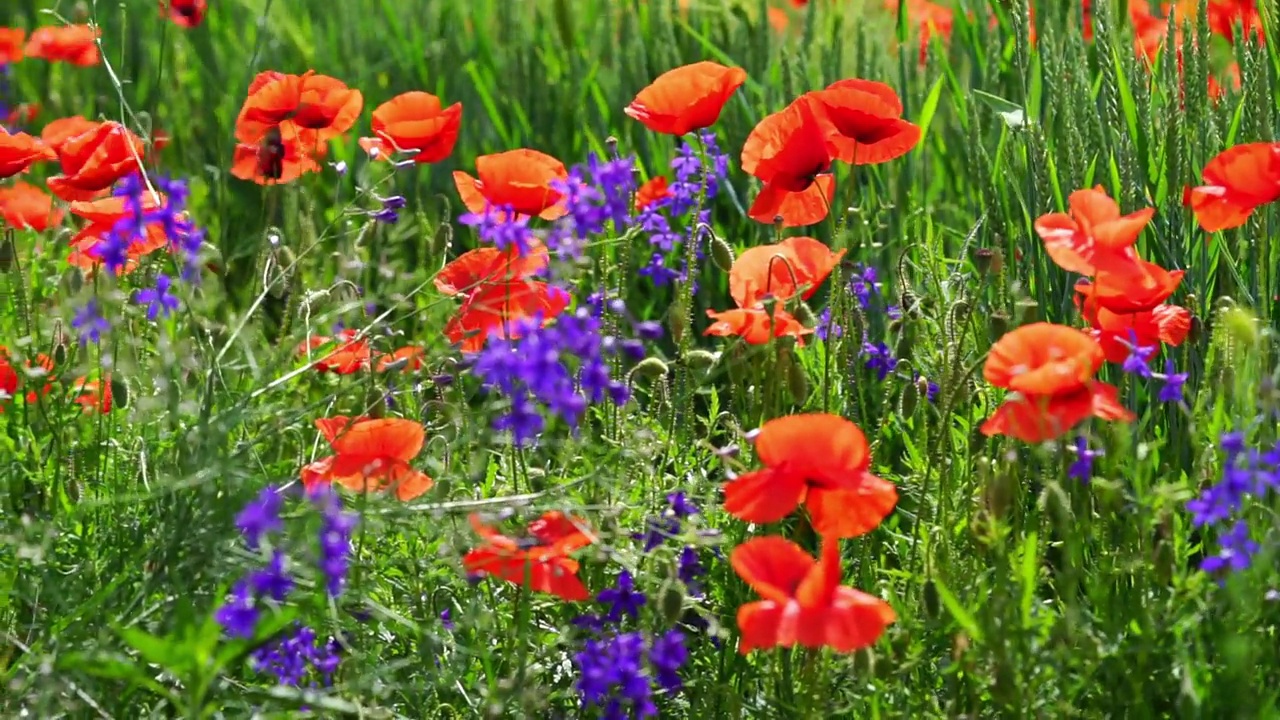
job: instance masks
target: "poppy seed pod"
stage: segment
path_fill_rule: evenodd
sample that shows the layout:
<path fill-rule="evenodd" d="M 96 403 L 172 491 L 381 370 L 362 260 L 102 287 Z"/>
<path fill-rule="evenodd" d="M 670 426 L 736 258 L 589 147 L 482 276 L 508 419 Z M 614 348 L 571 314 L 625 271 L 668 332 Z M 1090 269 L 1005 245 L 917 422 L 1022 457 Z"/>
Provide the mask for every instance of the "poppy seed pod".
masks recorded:
<path fill-rule="evenodd" d="M 735 259 L 735 253 L 728 243 L 715 234 L 710 232 L 711 238 L 710 242 L 712 259 L 717 268 L 724 272 L 730 272 L 733 266 Z"/>
<path fill-rule="evenodd" d="M 980 248 L 975 251 L 973 260 L 975 267 L 981 275 L 996 275 L 1001 273 L 1003 269 L 1003 255 L 999 250 L 987 248 Z"/>

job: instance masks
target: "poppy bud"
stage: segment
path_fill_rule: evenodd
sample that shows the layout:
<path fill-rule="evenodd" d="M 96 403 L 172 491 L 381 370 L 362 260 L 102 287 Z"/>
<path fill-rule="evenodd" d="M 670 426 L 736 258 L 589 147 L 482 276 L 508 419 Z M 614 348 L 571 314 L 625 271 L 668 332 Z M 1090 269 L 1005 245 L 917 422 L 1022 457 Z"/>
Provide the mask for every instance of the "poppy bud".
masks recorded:
<path fill-rule="evenodd" d="M 1003 254 L 998 250 L 987 248 L 980 248 L 975 251 L 974 258 L 974 264 L 979 273 L 983 275 L 998 274 L 1002 272 L 1003 268 Z"/>
<path fill-rule="evenodd" d="M 989 317 L 988 325 L 990 341 L 994 342 L 998 340 L 1005 335 L 1009 331 L 1010 321 L 1008 314 L 1001 311 L 993 312 Z"/>
<path fill-rule="evenodd" d="M 920 307 L 921 301 L 919 297 L 909 289 L 904 288 L 900 294 L 900 304 L 905 316 L 918 317 L 920 313 Z"/>
<path fill-rule="evenodd" d="M 449 251 L 452 243 L 453 235 L 452 225 L 445 223 L 438 227 L 432 238 L 429 249 L 432 258 L 443 258 Z"/>
<path fill-rule="evenodd" d="M 83 273 L 79 268 L 73 267 L 67 270 L 63 275 L 60 281 L 61 288 L 64 296 L 73 296 L 79 294 L 83 287 Z"/>
<path fill-rule="evenodd" d="M 122 408 L 128 407 L 130 400 L 130 392 L 127 383 L 123 380 L 115 376 L 111 376 L 110 383 L 111 402 L 113 407 Z"/>
<path fill-rule="evenodd" d="M 690 351 L 684 355 L 684 361 L 690 368 L 697 369 L 703 369 L 712 367 L 718 360 L 718 354 L 704 350 L 696 349 Z"/>
<path fill-rule="evenodd" d="M 683 584 L 673 577 L 668 579 L 661 590 L 660 607 L 662 613 L 668 624 L 674 624 L 682 617 L 685 597 Z"/>
<path fill-rule="evenodd" d="M 919 397 L 919 390 L 916 383 L 908 383 L 903 387 L 899 401 L 899 414 L 905 418 L 912 416 L 917 406 Z"/>
<path fill-rule="evenodd" d="M 717 268 L 724 272 L 728 272 L 731 270 L 735 260 L 735 253 L 728 243 L 713 233 L 710 242 L 712 259 Z"/>
<path fill-rule="evenodd" d="M 929 394 L 930 390 L 929 385 L 929 381 L 925 376 L 921 375 L 916 378 L 915 383 L 918 395 L 929 399 Z"/>
<path fill-rule="evenodd" d="M 12 269 L 16 260 L 16 249 L 14 243 L 14 231 L 8 228 L 0 241 L 0 272 L 7 272 Z"/>
<path fill-rule="evenodd" d="M 1222 312 L 1222 321 L 1233 341 L 1247 347 L 1252 347 L 1256 345 L 1259 339 L 1258 326 L 1258 320 L 1253 314 L 1242 308 L 1237 307 Z"/>
<path fill-rule="evenodd" d="M 671 303 L 668 313 L 667 322 L 671 338 L 677 345 L 681 344 L 688 330 L 688 315 L 686 310 L 684 309 L 681 301 L 678 299 Z"/>
<path fill-rule="evenodd" d="M 1014 493 L 1014 483 L 1018 482 L 1009 473 L 993 467 L 989 459 L 985 462 L 989 470 L 985 474 L 983 486 L 983 506 L 993 519 L 1000 520 L 1006 516 L 1011 505 Z"/>
<path fill-rule="evenodd" d="M 809 398 L 810 387 L 807 373 L 802 364 L 792 358 L 789 363 L 787 379 L 790 392 L 794 400 L 799 403 L 803 403 Z"/>
<path fill-rule="evenodd" d="M 635 366 L 631 372 L 631 375 L 645 378 L 664 377 L 668 374 L 669 370 L 667 364 L 660 359 L 655 357 L 651 357 L 644 360 Z"/>
<path fill-rule="evenodd" d="M 797 305 L 795 314 L 798 320 L 806 327 L 814 327 L 817 323 L 817 318 L 806 303 L 801 302 Z"/>
<path fill-rule="evenodd" d="M 60 366 L 67 361 L 67 345 L 64 342 L 58 341 L 54 346 L 51 353 L 55 366 Z"/>
<path fill-rule="evenodd" d="M 931 619 L 936 619 L 940 611 L 940 597 L 935 583 L 931 578 L 926 580 L 923 589 L 923 598 L 924 606 L 927 616 Z"/>
<path fill-rule="evenodd" d="M 1038 303 L 1030 299 L 1025 299 L 1016 303 L 1015 307 L 1017 312 L 1019 326 L 1028 324 L 1034 322 L 1038 319 Z"/>
<path fill-rule="evenodd" d="M 895 345 L 894 354 L 896 358 L 903 359 L 910 358 L 914 347 L 915 335 L 910 325 L 904 325 Z"/>
<path fill-rule="evenodd" d="M 1214 302 L 1216 309 L 1220 311 L 1224 311 L 1235 306 L 1236 304 L 1233 298 L 1224 295 L 1217 298 Z"/>

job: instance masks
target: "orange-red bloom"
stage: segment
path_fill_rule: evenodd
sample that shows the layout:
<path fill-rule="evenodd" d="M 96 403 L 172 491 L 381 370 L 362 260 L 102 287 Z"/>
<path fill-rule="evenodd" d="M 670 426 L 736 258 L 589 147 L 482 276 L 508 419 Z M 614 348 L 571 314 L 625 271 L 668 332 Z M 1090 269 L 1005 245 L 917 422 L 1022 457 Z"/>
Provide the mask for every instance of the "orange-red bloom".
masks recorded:
<path fill-rule="evenodd" d="M 103 380 L 90 380 L 85 377 L 78 378 L 73 385 L 75 395 L 73 400 L 82 407 L 84 413 L 96 412 L 100 414 L 106 414 L 110 412 L 113 406 L 113 400 L 110 376 L 106 376 Z"/>
<path fill-rule="evenodd" d="M 367 152 L 376 153 L 378 157 L 390 160 L 393 152 L 409 153 L 408 159 L 420 164 L 440 162 L 451 154 L 458 138 L 463 105 L 457 102 L 445 109 L 439 98 L 426 92 L 415 91 L 399 95 L 377 107 L 372 114 L 372 131 L 376 137 L 359 139 L 360 145 Z"/>
<path fill-rule="evenodd" d="M 842 575 L 838 540 L 824 537 L 820 561 L 816 561 L 796 544 L 777 536 L 751 538 L 731 551 L 730 562 L 736 573 L 764 599 L 740 606 L 737 617 L 741 637 L 739 651 L 745 655 L 754 649 L 788 648 L 797 645 L 812 648 L 829 647 L 837 652 L 848 653 L 873 645 L 896 618 L 893 608 L 880 599 L 839 583 Z"/>
<path fill-rule="evenodd" d="M 822 242 L 810 237 L 788 237 L 780 243 L 749 248 L 736 258 L 729 274 L 729 293 L 740 308 L 754 308 L 767 297 L 785 301 L 803 291 L 802 298 L 806 300 L 810 298 L 845 254 L 845 249 L 834 253 Z"/>
<path fill-rule="evenodd" d="M 360 91 L 349 88 L 339 80 L 309 70 L 304 75 L 293 75 L 270 71 L 259 73 L 251 83 L 246 100 L 237 118 L 235 137 L 239 143 L 252 146 L 259 144 L 276 130 L 284 143 L 295 142 L 303 153 L 323 155 L 322 144 L 345 133 L 356 123 L 363 107 L 363 97 Z"/>
<path fill-rule="evenodd" d="M 379 372 L 398 370 L 409 372 L 420 370 L 424 364 L 425 352 L 423 348 L 415 346 L 405 346 L 390 353 L 378 356 L 377 368 Z"/>
<path fill-rule="evenodd" d="M 257 144 L 237 144 L 233 156 L 231 174 L 235 177 L 262 185 L 288 184 L 305 174 L 321 170 L 315 158 L 322 158 L 327 150 L 323 144 L 312 149 L 304 148 L 298 139 L 285 139 L 277 129 L 271 131 Z"/>
<path fill-rule="evenodd" d="M 860 165 L 883 163 L 904 155 L 916 146 L 922 135 L 919 127 L 901 118 L 902 104 L 895 91 L 888 85 L 875 81 L 852 78 L 835 82 L 823 90 L 805 94 L 813 102 L 819 122 L 824 126 L 831 157 L 846 163 Z"/>
<path fill-rule="evenodd" d="M 568 173 L 563 163 L 551 156 L 531 149 L 519 149 L 500 153 L 478 156 L 475 163 L 478 178 L 461 171 L 454 171 L 453 177 L 461 199 L 471 213 L 484 213 L 486 207 L 510 209 L 518 215 L 537 216 L 547 220 L 554 220 L 563 216 L 567 211 L 563 203 L 563 193 L 552 187 L 553 181 L 567 181 Z"/>
<path fill-rule="evenodd" d="M 677 136 L 709 127 L 717 122 L 724 106 L 736 90 L 746 81 L 747 75 L 743 69 L 727 67 L 711 61 L 704 61 L 678 67 L 662 74 L 639 93 L 624 110 L 625 114 L 637 120 L 653 131 Z"/>
<path fill-rule="evenodd" d="M 48 26 L 39 28 L 32 32 L 25 48 L 26 57 L 44 59 L 51 62 L 65 62 L 79 66 L 93 66 L 99 64 L 101 58 L 97 43 L 100 32 L 87 25 L 82 24 L 56 27 Z"/>
<path fill-rule="evenodd" d="M 636 210 L 642 210 L 647 207 L 666 198 L 674 196 L 669 188 L 666 176 L 659 175 L 652 178 L 639 187 L 636 192 L 635 203 Z"/>
<path fill-rule="evenodd" d="M 0 346 L 0 412 L 3 412 L 3 405 L 16 396 L 19 383 L 19 376 L 10 361 L 7 350 L 4 346 Z"/>
<path fill-rule="evenodd" d="M 24 46 L 26 39 L 26 31 L 20 28 L 0 27 L 0 67 L 11 65 L 20 61 L 24 58 Z"/>
<path fill-rule="evenodd" d="M 1152 309 L 1130 313 L 1117 313 L 1105 308 L 1097 308 L 1090 321 L 1092 325 L 1091 334 L 1100 344 L 1108 361 L 1117 364 L 1123 364 L 1130 354 L 1132 347 L 1157 347 L 1161 344 L 1177 347 L 1184 341 L 1190 331 L 1192 316 L 1186 308 L 1168 304 L 1161 304 Z"/>
<path fill-rule="evenodd" d="M 464 253 L 446 265 L 437 275 L 434 280 L 435 287 L 446 296 L 469 295 L 483 286 L 531 278 L 547 266 L 549 259 L 547 248 L 539 242 L 534 241 L 528 251 L 522 255 L 515 246 L 500 250 L 493 247 L 477 248 Z"/>
<path fill-rule="evenodd" d="M 478 515 L 472 515 L 470 520 L 475 532 L 483 539 L 483 544 L 467 553 L 462 560 L 467 573 L 492 575 L 540 593 L 552 594 L 566 601 L 582 601 L 590 598 L 590 593 L 577 575 L 579 564 L 568 554 L 593 543 L 595 539 L 583 521 L 557 512 L 547 512 L 528 526 L 525 538 L 515 538 L 503 535 L 482 522 Z"/>
<path fill-rule="evenodd" d="M 1202 229 L 1211 232 L 1238 227 L 1243 224 L 1257 207 L 1280 199 L 1280 143 L 1250 143 L 1231 147 L 1210 160 L 1203 172 L 1204 185 L 1187 189 L 1184 193 L 1184 203 L 1191 208 Z"/>
<path fill-rule="evenodd" d="M 81 116 L 73 116 L 62 118 L 49 122 L 41 133 L 41 140 L 55 152 L 60 152 L 63 146 L 71 139 L 88 132 L 96 130 L 100 123 L 85 118 Z"/>
<path fill-rule="evenodd" d="M 929 0 L 905 0 L 907 17 L 909 23 L 919 28 L 920 38 L 919 63 L 925 64 L 931 38 L 936 34 L 941 36 L 945 42 L 951 37 L 954 22 L 953 11 L 945 5 Z M 900 11 L 900 6 L 904 0 L 884 0 L 884 7 L 896 13 Z"/>
<path fill-rule="evenodd" d="M 827 414 L 798 414 L 770 420 L 763 425 L 754 441 L 757 456 L 764 467 L 733 479 L 724 488 L 725 510 L 739 519 L 754 523 L 770 523 L 780 521 L 802 504 L 807 508 L 818 534 L 839 538 L 855 537 L 871 531 L 890 513 L 898 500 L 894 485 L 870 473 L 870 450 L 863 433 L 854 423 L 839 416 Z"/>
<path fill-rule="evenodd" d="M 0 127 L 0 179 L 10 177 L 24 172 L 32 165 L 37 162 L 57 159 L 56 154 L 39 139 L 21 132 L 11 134 Z"/>
<path fill-rule="evenodd" d="M 313 336 L 298 346 L 296 354 L 307 356 L 310 352 L 333 342 L 339 343 L 335 349 L 314 362 L 313 368 L 321 372 L 332 372 L 339 375 L 352 374 L 368 368 L 371 357 L 371 351 L 366 339 L 360 336 L 358 331 L 353 329 L 344 329 L 334 338 L 322 336 Z"/>
<path fill-rule="evenodd" d="M 63 211 L 54 207 L 52 197 L 33 185 L 19 181 L 11 186 L 0 188 L 0 216 L 8 226 L 20 229 L 31 229 L 41 232 L 59 224 L 63 217 Z"/>
<path fill-rule="evenodd" d="M 767 344 L 772 337 L 795 337 L 797 346 L 804 346 L 803 336 L 814 333 L 812 328 L 807 328 L 779 305 L 775 307 L 772 319 L 765 309 L 759 307 L 746 309 L 737 308 L 719 312 L 708 309 L 706 314 L 714 321 L 704 332 L 705 336 L 738 337 L 748 344 L 757 345 Z"/>
<path fill-rule="evenodd" d="M 1110 420 L 1131 421 L 1135 416 L 1118 402 L 1118 389 L 1092 378 L 1104 361 L 1104 350 L 1089 334 L 1073 328 L 1041 322 L 1022 326 L 1008 333 L 992 346 L 984 370 L 984 378 L 993 385 L 1010 391 L 1004 402 L 980 429 L 986 435 L 1004 435 L 1028 442 L 1043 442 L 1061 437 L 1090 416 Z"/>
<path fill-rule="evenodd" d="M 336 483 L 356 492 L 390 492 L 393 488 L 398 499 L 408 501 L 420 496 L 433 486 L 433 480 L 425 474 L 412 468 L 409 463 L 420 453 L 425 440 L 425 430 L 420 423 L 408 419 L 334 416 L 316 420 L 315 425 L 331 446 L 335 454 L 304 466 L 300 477 L 309 491 L 321 485 Z"/>
<path fill-rule="evenodd" d="M 835 181 L 830 172 L 831 158 L 828 151 L 827 126 L 819 121 L 813 100 L 802 96 L 782 111 L 767 116 L 758 123 L 745 141 L 741 157 L 742 169 L 761 180 L 764 185 L 748 213 L 751 218 L 764 223 L 774 223 L 780 217 L 783 225 L 788 227 L 814 224 L 828 216 L 835 191 Z"/>
<path fill-rule="evenodd" d="M 569 295 L 562 290 L 538 281 L 514 280 L 506 283 L 484 285 L 468 296 L 456 314 L 446 323 L 445 334 L 451 343 L 460 344 L 462 353 L 474 353 L 482 349 L 489 337 L 513 339 L 521 337 L 527 324 L 540 317 L 543 326 L 551 322 L 569 305 Z"/>
<path fill-rule="evenodd" d="M 1088 318 L 1098 308 L 1105 308 L 1117 313 L 1132 313 L 1150 310 L 1168 299 L 1177 288 L 1185 272 L 1180 270 L 1170 272 L 1159 266 L 1141 259 L 1136 259 L 1131 262 L 1100 268 L 1093 282 L 1082 280 L 1077 282 L 1074 289 L 1081 296 L 1082 312 Z"/>
<path fill-rule="evenodd" d="M 97 249 L 114 227 L 129 214 L 124 197 L 108 197 L 97 200 L 73 202 L 70 206 L 72 214 L 89 222 L 71 241 L 72 251 L 68 261 L 90 274 L 102 261 Z M 168 245 L 168 237 L 162 222 L 153 222 L 147 224 L 141 236 L 132 239 L 127 249 L 128 261 L 120 272 L 127 274 L 135 269 L 140 258 Z M 163 207 L 167 200 L 163 194 L 143 192 L 143 212 L 153 212 Z"/>
<path fill-rule="evenodd" d="M 1069 197 L 1070 215 L 1062 213 L 1048 213 L 1035 220 L 1035 230 L 1044 242 L 1046 250 L 1052 260 L 1064 270 L 1093 276 L 1100 265 L 1107 266 L 1131 262 L 1137 259 L 1133 246 L 1154 214 L 1154 208 L 1147 208 L 1121 217 L 1119 205 L 1108 196 L 1101 185 L 1094 188 L 1075 191 Z"/>
<path fill-rule="evenodd" d="M 82 133 L 64 142 L 58 151 L 62 174 L 47 179 L 48 188 L 57 196 L 68 201 L 91 200 L 123 177 L 137 171 L 144 149 L 143 141 L 118 122 L 103 122 L 91 131 Z"/>
<path fill-rule="evenodd" d="M 168 18 L 178 26 L 190 29 L 198 26 L 203 22 L 207 9 L 207 0 L 159 0 L 160 9 L 163 14 L 167 14 Z"/>

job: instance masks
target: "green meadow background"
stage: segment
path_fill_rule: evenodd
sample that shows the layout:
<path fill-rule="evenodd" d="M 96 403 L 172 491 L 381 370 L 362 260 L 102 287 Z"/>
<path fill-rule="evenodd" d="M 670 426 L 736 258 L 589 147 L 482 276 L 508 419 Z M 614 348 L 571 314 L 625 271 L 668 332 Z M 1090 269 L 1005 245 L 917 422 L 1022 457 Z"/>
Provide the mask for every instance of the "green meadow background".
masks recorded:
<path fill-rule="evenodd" d="M 663 717 L 1190 717 L 1275 718 L 1280 652 L 1274 556 L 1267 542 L 1253 569 L 1221 585 L 1195 569 L 1212 535 L 1193 530 L 1183 505 L 1219 475 L 1218 436 L 1246 424 L 1263 445 L 1276 442 L 1273 343 L 1277 282 L 1270 207 L 1239 230 L 1206 237 L 1181 205 L 1182 188 L 1225 146 L 1274 139 L 1280 98 L 1280 57 L 1274 45 L 1230 47 L 1201 28 L 1183 37 L 1185 86 L 1169 51 L 1150 70 L 1135 57 L 1123 3 L 1095 2 L 1095 41 L 1084 43 L 1074 2 L 1039 3 L 1036 48 L 1028 46 L 1024 4 L 959 0 L 951 42 L 935 41 L 921 65 L 917 30 L 877 2 L 810 2 L 781 33 L 768 24 L 766 2 L 594 0 L 214 0 L 204 26 L 186 32 L 161 19 L 153 2 L 9 0 L 0 25 L 32 26 L 91 18 L 101 25 L 105 66 L 86 69 L 28 60 L 13 68 L 10 100 L 42 103 L 39 123 L 76 113 L 169 133 L 159 170 L 191 180 L 193 216 L 221 257 L 189 311 L 155 326 L 127 313 L 101 349 L 64 339 L 73 310 L 95 291 L 125 305 L 113 288 L 67 281 L 56 236 L 18 236 L 19 262 L 5 273 L 0 344 L 60 354 L 67 368 L 94 369 L 110 353 L 122 411 L 84 418 L 70 405 L 0 415 L 0 714 L 51 717 L 294 717 L 302 706 L 331 717 L 577 717 L 566 628 L 573 612 L 492 583 L 465 584 L 456 557 L 474 542 L 465 515 L 509 505 L 583 512 L 614 545 L 583 565 L 589 587 L 606 588 L 619 565 L 634 568 L 651 595 L 663 588 L 671 557 L 643 557 L 625 539 L 678 488 L 704 506 L 703 527 L 719 527 L 725 552 L 749 533 L 717 508 L 717 483 L 752 463 L 715 453 L 770 416 L 827 409 L 855 420 L 873 441 L 874 471 L 899 485 L 900 507 L 880 530 L 846 544 L 846 582 L 890 601 L 900 617 L 874 649 L 846 657 L 810 651 L 736 654 L 732 613 L 753 596 L 723 561 L 708 560 L 708 597 L 695 606 L 725 643 L 692 644 L 684 692 L 662 702 Z M 379 404 L 384 381 L 319 378 L 300 370 L 292 349 L 308 334 L 326 334 L 334 321 L 373 324 L 360 311 L 370 301 L 401 343 L 425 343 L 433 372 L 456 368 L 439 330 L 454 306 L 429 291 L 432 274 L 475 240 L 466 228 L 443 229 L 461 212 L 450 174 L 485 153 L 530 146 L 575 164 L 613 139 L 650 176 L 666 172 L 676 145 L 621 114 L 634 94 L 665 69 L 706 58 L 746 68 L 749 78 L 714 128 L 734 163 L 713 214 L 716 235 L 737 249 L 772 241 L 776 231 L 744 216 L 757 188 L 735 165 L 753 124 L 804 92 L 850 76 L 890 83 L 925 137 L 910 155 L 882 166 L 838 170 L 840 214 L 807 232 L 879 271 L 887 301 L 907 309 L 902 320 L 854 312 L 836 274 L 812 307 L 832 296 L 846 339 L 759 351 L 699 337 L 697 347 L 724 352 L 706 369 L 669 338 L 657 350 L 671 376 L 638 383 L 633 406 L 519 455 L 486 430 L 496 406 L 463 384 L 414 386 L 397 411 L 429 419 L 424 468 L 438 483 L 429 501 L 407 506 L 363 498 L 355 575 L 342 603 L 300 602 L 288 614 L 353 639 L 335 690 L 321 696 L 273 688 L 222 645 L 207 618 L 250 558 L 234 548 L 233 515 L 266 484 L 291 481 L 316 450 L 311 420 Z M 1129 427 L 1094 426 L 1091 443 L 1106 448 L 1089 486 L 1065 477 L 1071 454 L 983 437 L 975 429 L 1000 400 L 980 379 L 985 349 L 1008 328 L 1037 319 L 1078 325 L 1069 276 L 1050 263 L 1031 227 L 1036 216 L 1063 209 L 1072 190 L 1102 184 L 1126 212 L 1153 205 L 1157 214 L 1138 247 L 1146 260 L 1188 272 L 1175 299 L 1197 315 L 1193 336 L 1171 356 L 1190 377 L 1185 407 L 1157 405 L 1154 388 L 1108 371 L 1141 419 Z M 253 75 L 262 70 L 331 74 L 365 93 L 365 121 L 327 159 L 352 168 L 345 178 L 331 170 L 267 190 L 229 176 L 234 119 Z M 355 142 L 374 106 L 406 90 L 425 90 L 465 107 L 456 151 L 441 164 L 396 173 L 366 164 Z M 633 312 L 680 333 L 670 294 L 633 275 L 626 297 Z M 705 309 L 730 307 L 725 273 L 706 261 L 687 332 L 702 333 Z M 911 362 L 884 381 L 861 365 L 859 327 Z M 375 231 L 354 210 L 374 207 L 361 188 L 410 198 L 402 223 Z M 1244 85 L 1211 103 L 1205 80 L 1237 59 Z M 933 404 L 919 398 L 912 371 L 941 385 Z M 1250 515 L 1272 536 L 1276 517 L 1264 498 Z M 446 633 L 436 618 L 449 607 L 459 630 Z M 291 522 L 313 529 L 315 519 L 299 509 Z"/>

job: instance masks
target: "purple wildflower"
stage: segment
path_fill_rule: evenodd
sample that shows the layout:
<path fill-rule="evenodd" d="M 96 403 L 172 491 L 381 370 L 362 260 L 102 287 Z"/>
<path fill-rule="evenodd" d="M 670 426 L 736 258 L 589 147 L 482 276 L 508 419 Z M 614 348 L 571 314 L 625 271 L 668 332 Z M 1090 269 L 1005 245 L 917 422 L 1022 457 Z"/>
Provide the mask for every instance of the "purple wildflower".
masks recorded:
<path fill-rule="evenodd" d="M 882 381 L 897 368 L 898 360 L 893 357 L 891 349 L 884 343 L 876 343 L 864 342 L 863 353 L 866 357 L 865 367 L 876 372 L 877 379 Z"/>
<path fill-rule="evenodd" d="M 1174 361 L 1170 358 L 1166 360 L 1165 373 L 1155 376 L 1164 382 L 1157 395 L 1157 401 L 1168 403 L 1180 403 L 1184 401 L 1183 388 L 1188 378 L 1188 373 L 1177 373 Z"/>
<path fill-rule="evenodd" d="M 156 277 L 156 285 L 152 288 L 146 288 L 138 291 L 135 300 L 138 304 L 147 305 L 146 316 L 149 321 L 154 321 L 162 314 L 165 318 L 172 312 L 177 310 L 180 304 L 179 299 L 170 293 L 172 282 L 167 275 L 161 274 Z"/>
<path fill-rule="evenodd" d="M 1227 572 L 1239 572 L 1248 568 L 1254 555 L 1260 550 L 1259 544 L 1250 537 L 1249 525 L 1241 518 L 1227 532 L 1219 538 L 1220 549 L 1217 553 L 1204 559 L 1199 566 L 1202 571 L 1211 574 L 1221 574 Z"/>
<path fill-rule="evenodd" d="M 1076 438 L 1074 445 L 1076 458 L 1068 469 L 1068 476 L 1076 479 L 1084 483 L 1090 482 L 1093 472 L 1093 462 L 1095 458 L 1104 455 L 1103 450 L 1090 450 L 1087 438 L 1082 435 Z"/>
<path fill-rule="evenodd" d="M 341 594 L 349 568 L 349 561 L 352 550 L 351 545 L 351 535 L 358 521 L 358 516 L 344 511 L 340 497 L 329 488 L 315 494 L 314 499 L 322 511 L 322 521 L 319 537 L 319 549 L 318 566 L 326 581 L 326 589 L 330 596 L 335 597 Z"/>
<path fill-rule="evenodd" d="M 92 297 L 76 314 L 72 320 L 72 327 L 79 332 L 80 341 L 82 345 L 88 342 L 99 343 L 103 334 L 110 331 L 111 325 L 102 314 L 96 299 Z"/>
<path fill-rule="evenodd" d="M 251 550 L 256 550 L 264 537 L 282 529 L 283 524 L 279 516 L 283 500 L 279 490 L 268 486 L 260 492 L 256 500 L 246 505 L 237 516 L 235 523 L 243 536 L 247 547 Z"/>
<path fill-rule="evenodd" d="M 1121 340 L 1129 349 L 1129 353 L 1122 365 L 1122 370 L 1127 373 L 1146 378 L 1152 375 L 1149 364 L 1151 358 L 1158 349 L 1154 346 L 1141 346 L 1135 332 L 1130 328 L 1128 341 Z"/>
<path fill-rule="evenodd" d="M 609 622 L 616 623 L 620 621 L 624 615 L 637 619 L 640 610 L 647 602 L 647 597 L 643 592 L 635 589 L 633 579 L 630 572 L 623 570 L 618 577 L 616 586 L 600 591 L 597 596 L 597 600 L 609 606 L 605 619 Z"/>
<path fill-rule="evenodd" d="M 650 645 L 648 658 L 659 686 L 669 692 L 678 692 L 684 685 L 678 673 L 689 657 L 683 633 L 677 629 L 672 629 L 654 638 Z"/>
<path fill-rule="evenodd" d="M 254 636 L 261 611 L 256 605 L 256 599 L 247 582 L 242 580 L 234 585 L 228 600 L 215 611 L 214 619 L 222 627 L 228 637 L 249 639 Z"/>
<path fill-rule="evenodd" d="M 645 641 L 641 633 L 623 633 L 610 638 L 588 640 L 581 651 L 573 657 L 579 672 L 579 678 L 576 684 L 584 708 L 599 707 L 604 717 L 626 717 L 628 710 L 632 718 L 645 718 L 657 716 L 657 709 L 652 700 L 653 689 L 645 665 Z"/>

